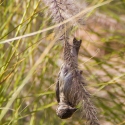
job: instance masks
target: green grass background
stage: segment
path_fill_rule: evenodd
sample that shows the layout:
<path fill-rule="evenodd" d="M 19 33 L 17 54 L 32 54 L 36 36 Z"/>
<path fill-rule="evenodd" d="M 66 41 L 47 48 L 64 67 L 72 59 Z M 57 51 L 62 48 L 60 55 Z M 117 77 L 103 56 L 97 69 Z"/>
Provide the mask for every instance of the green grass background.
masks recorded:
<path fill-rule="evenodd" d="M 55 42 L 58 38 L 58 34 L 54 34 L 54 29 L 33 36 L 5 43 L 0 43 L 0 125 L 85 125 L 85 118 L 82 119 L 79 111 L 74 114 L 72 118 L 66 120 L 62 120 L 57 117 L 55 111 L 57 105 L 55 97 L 55 84 L 62 59 L 62 51 L 63 47 L 61 42 Z M 125 0 L 115 0 L 111 3 L 100 7 L 92 12 L 91 15 L 86 21 L 85 31 L 82 31 L 83 35 L 83 43 L 80 50 L 79 61 L 79 67 L 83 70 L 83 74 L 88 84 L 87 88 L 92 94 L 92 99 L 98 110 L 98 115 L 101 125 L 125 125 L 125 55 Z M 0 40 L 1 42 L 5 40 L 30 33 L 47 28 L 53 25 L 52 19 L 48 13 L 48 7 L 40 0 L 0 0 Z M 90 5 L 95 5 L 99 2 L 103 2 L 103 0 L 98 1 L 96 0 L 89 0 Z M 102 15 L 97 15 L 96 12 L 98 12 Z"/>

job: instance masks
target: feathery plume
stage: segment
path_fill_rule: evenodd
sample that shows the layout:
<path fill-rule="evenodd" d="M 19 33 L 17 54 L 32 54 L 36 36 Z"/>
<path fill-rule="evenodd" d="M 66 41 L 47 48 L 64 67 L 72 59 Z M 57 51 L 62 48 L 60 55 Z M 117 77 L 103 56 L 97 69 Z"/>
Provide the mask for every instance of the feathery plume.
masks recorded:
<path fill-rule="evenodd" d="M 82 103 L 81 108 L 86 111 L 85 112 L 87 120 L 88 121 L 90 125 L 99 125 L 98 120 L 96 116 L 96 111 L 90 99 L 90 95 L 86 89 L 85 88 L 85 83 L 84 83 L 81 71 L 78 68 L 77 63 L 77 59 L 79 48 L 81 44 L 81 41 L 77 41 L 74 37 L 73 43 L 74 45 L 77 43 L 79 43 L 79 47 L 77 49 L 77 46 L 73 46 L 73 47 L 69 44 L 66 36 L 63 36 L 63 40 L 65 40 L 64 49 L 64 63 L 61 69 L 59 74 L 58 79 L 56 86 L 56 97 L 59 104 L 59 105 L 56 111 L 58 116 L 63 119 L 71 117 L 73 113 L 78 109 L 74 107 L 77 106 L 82 100 Z M 51 10 L 51 16 L 53 17 L 53 21 L 56 23 L 59 23 L 73 16 L 78 13 L 81 9 L 81 8 L 76 2 L 75 4 L 73 0 L 48 0 L 48 2 L 46 2 L 46 0 L 43 1 L 48 5 L 50 10 Z M 64 25 L 62 25 L 59 27 L 60 31 L 64 29 Z M 81 23 L 80 19 L 81 18 L 77 19 L 76 23 Z M 64 33 L 67 34 L 67 33 L 68 32 Z"/>
<path fill-rule="evenodd" d="M 48 1 L 44 0 L 44 3 L 49 6 L 50 12 L 51 10 L 51 15 L 53 19 L 53 20 L 55 23 L 59 23 L 75 15 L 81 11 L 82 9 L 86 8 L 87 5 L 85 1 L 82 5 L 82 6 L 78 4 L 76 0 L 74 4 L 74 0 L 46 0 Z M 82 17 L 79 17 L 79 19 L 73 21 L 73 25 L 75 24 L 74 22 L 81 24 L 83 24 L 84 21 L 82 21 Z M 63 26 L 58 27 L 61 29 L 65 27 Z"/>

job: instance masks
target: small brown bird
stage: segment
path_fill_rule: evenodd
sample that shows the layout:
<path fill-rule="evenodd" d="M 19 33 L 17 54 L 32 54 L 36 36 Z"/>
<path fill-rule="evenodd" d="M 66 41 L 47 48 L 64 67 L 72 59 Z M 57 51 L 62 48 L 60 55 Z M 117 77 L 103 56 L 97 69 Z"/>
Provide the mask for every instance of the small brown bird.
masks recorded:
<path fill-rule="evenodd" d="M 74 107 L 77 105 L 70 99 L 73 98 L 69 96 L 71 96 L 70 94 L 72 83 L 74 76 L 74 68 L 77 68 L 77 64 L 78 52 L 81 44 L 81 40 L 79 41 L 78 41 L 74 38 L 73 42 L 73 46 L 72 46 L 68 43 L 69 42 L 65 43 L 64 56 L 64 62 L 63 66 L 62 66 L 58 77 L 58 81 L 56 85 L 56 94 L 57 100 L 59 104 L 59 105 L 56 111 L 57 115 L 62 119 L 65 119 L 71 117 L 73 113 L 78 109 Z M 80 74 L 78 75 L 81 75 L 81 72 L 79 72 Z M 72 62 L 73 60 L 73 64 Z M 78 74 L 78 71 L 77 72 Z"/>
<path fill-rule="evenodd" d="M 67 42 L 69 41 L 65 41 L 64 46 L 64 51 L 63 64 L 61 68 L 59 73 L 57 82 L 56 87 L 56 97 L 59 105 L 58 106 L 56 112 L 58 116 L 62 119 L 70 118 L 77 109 L 76 107 L 80 102 L 81 104 L 81 109 L 86 111 L 85 112 L 86 118 L 89 125 L 100 125 L 96 115 L 96 111 L 94 106 L 91 101 L 90 96 L 90 95 L 86 89 L 85 90 L 85 85 L 82 74 L 82 71 L 78 69 L 78 54 L 81 43 L 81 40 L 79 41 L 74 38 L 73 40 L 73 44 L 72 46 Z"/>

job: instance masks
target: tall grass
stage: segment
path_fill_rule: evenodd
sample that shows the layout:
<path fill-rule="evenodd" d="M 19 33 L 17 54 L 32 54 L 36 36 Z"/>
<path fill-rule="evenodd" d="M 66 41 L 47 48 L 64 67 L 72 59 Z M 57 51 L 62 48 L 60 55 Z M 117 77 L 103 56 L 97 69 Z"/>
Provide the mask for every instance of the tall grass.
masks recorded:
<path fill-rule="evenodd" d="M 59 38 L 59 34 L 54 34 L 53 29 L 25 38 L 19 38 L 18 40 L 9 42 L 1 43 L 4 41 L 19 36 L 45 29 L 54 25 L 47 8 L 42 1 L 30 0 L 21 1 L 17 0 L 4 0 L 0 2 L 0 42 L 1 40 L 0 49 L 0 118 L 0 125 L 70 125 L 86 124 L 84 120 L 80 118 L 80 113 L 76 112 L 72 118 L 67 120 L 60 120 L 56 115 L 55 111 L 56 103 L 54 91 L 56 79 L 61 63 L 62 42 L 57 43 L 55 40 Z M 88 88 L 93 93 L 93 100 L 96 105 L 101 123 L 105 125 L 109 123 L 112 125 L 124 125 L 125 123 L 124 117 L 125 111 L 125 95 L 124 97 L 125 89 L 124 85 L 125 79 L 124 57 L 125 45 L 125 28 L 124 24 L 125 22 L 124 11 L 125 4 L 124 0 L 117 1 L 114 1 L 110 4 L 105 5 L 100 7 L 89 14 L 90 17 L 86 20 L 86 24 L 80 32 L 82 35 L 83 43 L 80 51 L 79 60 L 80 64 L 79 67 L 83 70 L 83 74 L 88 84 Z M 94 5 L 99 1 L 89 1 L 90 6 Z"/>

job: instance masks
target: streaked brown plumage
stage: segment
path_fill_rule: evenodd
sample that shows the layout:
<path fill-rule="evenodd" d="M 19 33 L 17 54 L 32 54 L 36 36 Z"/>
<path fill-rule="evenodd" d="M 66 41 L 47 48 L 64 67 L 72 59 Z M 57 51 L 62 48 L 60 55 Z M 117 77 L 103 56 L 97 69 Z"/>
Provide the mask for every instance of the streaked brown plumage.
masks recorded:
<path fill-rule="evenodd" d="M 77 110 L 76 106 L 81 102 L 82 102 L 82 109 L 84 109 L 86 114 L 87 121 L 89 121 L 89 124 L 92 125 L 99 125 L 98 120 L 96 116 L 96 111 L 90 99 L 90 95 L 86 89 L 85 88 L 85 84 L 83 80 L 82 73 L 82 71 L 78 69 L 78 54 L 81 43 L 81 39 L 80 41 L 77 41 L 74 37 L 73 42 L 73 46 L 72 46 L 67 42 L 69 41 L 65 41 L 64 50 L 64 56 L 63 61 L 64 61 L 59 73 L 58 80 L 56 86 L 56 97 L 59 104 L 57 109 L 56 112 L 58 116 L 62 119 L 65 119 L 71 117 L 73 113 Z"/>
<path fill-rule="evenodd" d="M 77 58 L 79 49 L 81 44 L 81 40 L 79 41 L 78 41 L 74 38 L 73 42 L 73 46 L 71 46 L 68 42 L 68 41 L 65 42 L 64 49 L 64 62 L 62 67 L 61 68 L 58 79 L 56 92 L 57 102 L 58 100 L 59 105 L 57 109 L 57 114 L 60 118 L 64 119 L 65 118 L 71 117 L 71 116 L 77 109 L 75 108 L 76 104 L 76 102 L 72 100 L 70 92 L 72 84 L 73 77 L 76 73 L 77 68 L 78 70 Z M 79 73 L 81 73 L 80 71 Z M 77 72 L 78 74 L 78 71 Z"/>

